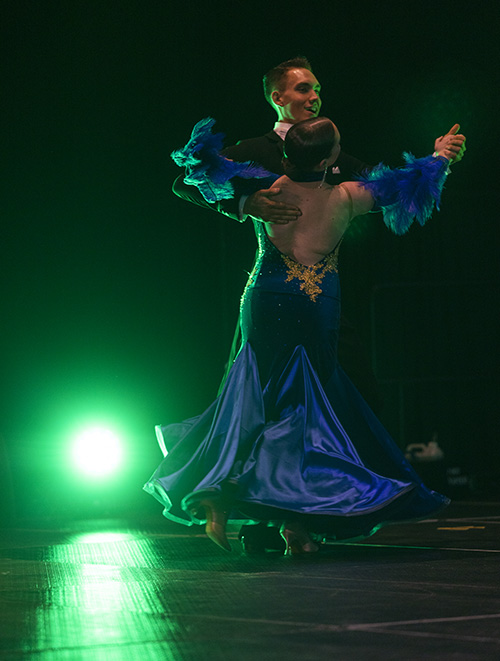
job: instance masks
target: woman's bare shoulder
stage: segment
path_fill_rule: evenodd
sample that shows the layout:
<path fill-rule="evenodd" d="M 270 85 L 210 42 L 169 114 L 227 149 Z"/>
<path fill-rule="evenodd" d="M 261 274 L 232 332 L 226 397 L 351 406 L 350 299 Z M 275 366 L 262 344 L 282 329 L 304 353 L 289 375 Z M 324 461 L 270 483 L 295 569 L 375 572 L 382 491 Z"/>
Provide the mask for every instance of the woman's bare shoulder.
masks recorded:
<path fill-rule="evenodd" d="M 372 209 L 374 201 L 371 193 L 358 182 L 344 182 L 339 185 L 339 189 L 343 189 L 353 202 L 353 214 L 354 216 L 366 214 Z"/>
<path fill-rule="evenodd" d="M 271 188 L 278 188 L 289 187 L 290 183 L 292 183 L 291 180 L 285 175 L 283 175 L 277 179 L 271 186 Z"/>

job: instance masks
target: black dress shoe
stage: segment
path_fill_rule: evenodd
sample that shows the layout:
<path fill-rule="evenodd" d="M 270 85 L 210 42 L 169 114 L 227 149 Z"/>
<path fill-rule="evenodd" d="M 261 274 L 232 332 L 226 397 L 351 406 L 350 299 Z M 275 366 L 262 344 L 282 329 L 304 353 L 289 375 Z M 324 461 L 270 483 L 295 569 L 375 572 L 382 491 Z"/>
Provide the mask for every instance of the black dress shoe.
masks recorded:
<path fill-rule="evenodd" d="M 264 523 L 253 525 L 245 525 L 241 528 L 238 536 L 246 553 L 253 554 L 265 553 L 267 551 L 279 551 L 283 554 L 286 547 L 285 542 L 281 536 L 278 528 L 269 526 Z"/>

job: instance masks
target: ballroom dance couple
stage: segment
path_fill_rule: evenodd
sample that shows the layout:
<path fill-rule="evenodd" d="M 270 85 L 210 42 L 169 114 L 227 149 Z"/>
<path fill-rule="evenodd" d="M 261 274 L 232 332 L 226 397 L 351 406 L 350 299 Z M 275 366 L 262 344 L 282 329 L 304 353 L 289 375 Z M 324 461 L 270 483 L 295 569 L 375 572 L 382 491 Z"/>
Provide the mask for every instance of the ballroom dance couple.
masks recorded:
<path fill-rule="evenodd" d="M 415 220 L 424 225 L 438 204 L 450 164 L 462 159 L 466 142 L 457 125 L 435 142 L 434 154 L 420 159 L 406 153 L 404 166 L 393 170 L 382 165 L 371 168 L 341 151 L 339 130 L 330 119 L 320 116 L 320 86 L 305 58 L 295 58 L 275 67 L 263 78 L 266 97 L 276 110 L 279 118 L 272 133 L 222 150 L 222 135 L 212 133 L 213 119 L 199 121 L 185 147 L 173 153 L 174 160 L 186 169 L 183 178 L 174 183 L 174 191 L 191 201 L 238 219 L 252 218 L 258 245 L 256 260 L 241 298 L 240 315 L 241 345 L 217 398 L 202 414 L 185 421 L 155 428 L 164 459 L 143 488 L 163 504 L 165 517 L 188 525 L 204 523 L 207 536 L 221 548 L 231 550 L 225 531 L 227 520 L 244 523 L 241 535 L 247 552 L 282 548 L 289 554 L 314 554 L 323 543 L 370 536 L 383 525 L 425 517 L 446 505 L 448 499 L 426 487 L 380 422 L 359 387 L 354 386 L 343 359 L 338 254 L 341 241 L 353 218 L 380 209 L 386 226 L 397 234 L 404 234 Z"/>

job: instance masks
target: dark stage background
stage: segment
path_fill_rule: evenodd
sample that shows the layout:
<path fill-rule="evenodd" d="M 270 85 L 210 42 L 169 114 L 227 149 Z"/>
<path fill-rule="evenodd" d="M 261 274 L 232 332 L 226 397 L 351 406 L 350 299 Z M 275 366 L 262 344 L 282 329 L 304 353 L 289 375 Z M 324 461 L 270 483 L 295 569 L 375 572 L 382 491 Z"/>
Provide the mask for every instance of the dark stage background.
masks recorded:
<path fill-rule="evenodd" d="M 500 462 L 496 420 L 498 404 L 498 115 L 499 85 L 498 10 L 494 3 L 426 2 L 337 2 L 279 6 L 261 3 L 178 3 L 163 1 L 14 1 L 1 4 L 2 135 L 2 229 L 0 245 L 2 319 L 0 433 L 3 439 L 2 488 L 7 511 L 19 518 L 74 514 L 99 516 L 158 508 L 140 489 L 160 459 L 152 427 L 196 414 L 213 399 L 224 367 L 237 315 L 239 296 L 254 253 L 252 228 L 179 201 L 169 190 L 177 171 L 168 154 L 185 142 L 195 121 L 212 114 L 230 143 L 269 131 L 275 117 L 261 95 L 261 75 L 274 64 L 300 53 L 308 56 L 323 87 L 323 114 L 333 117 L 342 132 L 344 150 L 368 162 L 396 165 L 404 148 L 422 156 L 432 151 L 434 139 L 459 121 L 468 138 L 468 152 L 448 181 L 441 210 L 424 229 L 414 227 L 404 239 L 391 236 L 378 215 L 360 219 L 351 230 L 341 253 L 344 307 L 371 353 L 385 399 L 383 419 L 403 447 L 410 442 L 428 442 L 436 432 L 455 482 L 479 496 L 490 495 Z M 85 482 L 68 467 L 68 448 L 75 428 L 92 421 L 104 421 L 121 432 L 127 452 L 123 470 L 110 480 Z"/>

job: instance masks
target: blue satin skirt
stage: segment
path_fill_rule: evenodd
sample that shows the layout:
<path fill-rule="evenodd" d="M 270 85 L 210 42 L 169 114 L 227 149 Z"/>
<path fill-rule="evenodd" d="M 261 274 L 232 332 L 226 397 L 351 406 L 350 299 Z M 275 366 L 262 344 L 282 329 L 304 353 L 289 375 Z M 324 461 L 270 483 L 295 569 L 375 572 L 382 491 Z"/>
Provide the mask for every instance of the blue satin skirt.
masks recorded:
<path fill-rule="evenodd" d="M 164 504 L 164 516 L 186 524 L 199 523 L 196 505 L 203 497 L 220 495 L 232 505 L 230 519 L 248 522 L 268 521 L 278 524 L 284 520 L 301 519 L 310 531 L 331 540 L 351 539 L 370 535 L 384 524 L 425 517 L 448 503 L 447 498 L 427 488 L 337 362 L 337 345 L 340 311 L 340 290 L 337 271 L 331 268 L 307 285 L 307 277 L 298 273 L 275 252 L 267 250 L 255 267 L 243 296 L 241 310 L 242 345 L 219 396 L 201 415 L 179 423 L 155 428 L 164 458 L 144 489 Z"/>

